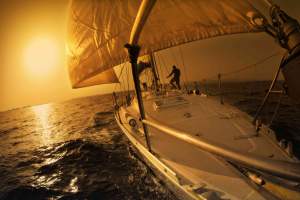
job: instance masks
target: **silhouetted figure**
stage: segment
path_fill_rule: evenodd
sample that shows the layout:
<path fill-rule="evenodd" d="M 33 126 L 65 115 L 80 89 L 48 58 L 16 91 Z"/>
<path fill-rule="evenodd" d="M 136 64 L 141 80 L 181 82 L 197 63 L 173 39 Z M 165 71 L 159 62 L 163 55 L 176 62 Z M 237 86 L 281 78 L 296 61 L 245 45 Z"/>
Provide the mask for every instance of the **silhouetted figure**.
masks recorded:
<path fill-rule="evenodd" d="M 173 66 L 172 72 L 166 77 L 168 78 L 173 75 L 173 77 L 170 81 L 170 83 L 174 89 L 175 88 L 181 89 L 180 84 L 180 73 L 181 73 L 179 69 L 174 65 Z M 176 85 L 174 83 L 175 81 Z"/>

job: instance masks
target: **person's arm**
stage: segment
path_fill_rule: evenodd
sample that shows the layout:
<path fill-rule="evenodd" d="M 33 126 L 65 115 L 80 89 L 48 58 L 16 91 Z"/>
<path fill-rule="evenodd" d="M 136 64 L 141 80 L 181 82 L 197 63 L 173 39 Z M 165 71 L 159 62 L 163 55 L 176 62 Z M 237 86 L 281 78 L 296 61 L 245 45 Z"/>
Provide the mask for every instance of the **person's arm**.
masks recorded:
<path fill-rule="evenodd" d="M 172 70 L 172 72 L 166 77 L 169 78 L 174 72 L 174 70 Z"/>

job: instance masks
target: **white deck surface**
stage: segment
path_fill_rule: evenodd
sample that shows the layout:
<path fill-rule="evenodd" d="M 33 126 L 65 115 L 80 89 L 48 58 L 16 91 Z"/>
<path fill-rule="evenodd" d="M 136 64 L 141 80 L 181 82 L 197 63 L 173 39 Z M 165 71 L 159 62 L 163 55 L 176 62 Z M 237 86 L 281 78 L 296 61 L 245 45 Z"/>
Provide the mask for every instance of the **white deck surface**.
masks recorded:
<path fill-rule="evenodd" d="M 147 116 L 157 121 L 174 128 L 188 132 L 194 137 L 203 139 L 219 144 L 225 145 L 241 152 L 250 152 L 259 155 L 287 161 L 289 158 L 265 136 L 262 135 L 256 136 L 255 128 L 246 115 L 234 107 L 227 105 L 221 105 L 216 99 L 197 96 L 183 96 L 184 99 L 188 101 L 188 104 L 176 105 L 155 110 L 153 105 L 154 99 L 145 100 L 144 104 Z M 160 159 L 178 174 L 182 179 L 184 184 L 190 184 L 202 186 L 204 190 L 208 189 L 213 190 L 217 193 L 219 197 L 226 199 L 251 199 L 255 200 L 264 199 L 259 192 L 251 187 L 239 173 L 220 158 L 199 149 L 195 147 L 152 128 L 149 128 L 151 144 L 154 151 Z M 136 110 L 136 104 L 128 108 L 129 113 L 135 116 Z M 168 99 L 163 101 L 167 103 Z"/>

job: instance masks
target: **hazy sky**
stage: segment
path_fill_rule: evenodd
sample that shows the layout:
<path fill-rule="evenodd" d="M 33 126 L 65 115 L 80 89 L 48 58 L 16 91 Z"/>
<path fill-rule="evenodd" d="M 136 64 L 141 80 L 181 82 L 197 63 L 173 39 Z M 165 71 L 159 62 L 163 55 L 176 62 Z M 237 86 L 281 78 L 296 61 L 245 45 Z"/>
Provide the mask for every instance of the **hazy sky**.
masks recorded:
<path fill-rule="evenodd" d="M 68 1 L 64 0 L 12 0 L 8 1 L 0 1 L 0 88 L 0 111 L 27 105 L 32 105 L 64 100 L 82 96 L 111 92 L 115 86 L 113 85 L 105 85 L 73 90 L 69 82 L 64 54 L 65 50 L 65 35 Z M 198 80 L 238 68 L 244 65 L 254 63 L 259 60 L 280 50 L 271 38 L 264 34 L 244 34 L 210 39 L 184 45 L 181 48 L 184 60 L 180 59 L 180 55 L 178 47 L 165 51 L 159 53 L 157 57 L 158 63 L 163 63 L 168 68 L 162 71 L 164 78 L 171 67 L 171 65 L 176 64 L 182 68 L 183 62 L 188 75 L 188 80 Z M 28 53 L 30 58 L 30 48 L 35 45 L 39 45 L 41 39 L 51 43 L 51 48 L 55 49 L 57 53 L 55 60 L 51 69 L 41 69 L 33 71 L 27 61 Z M 280 57 L 275 57 L 262 65 L 248 71 L 238 77 L 230 77 L 233 79 L 271 79 L 273 74 L 276 69 Z M 280 5 L 293 16 L 300 20 L 300 1 L 296 0 L 276 0 Z M 46 50 L 41 52 L 33 52 L 41 56 L 36 59 L 43 59 L 43 53 L 50 53 Z M 41 60 L 45 63 L 51 64 L 49 60 Z"/>

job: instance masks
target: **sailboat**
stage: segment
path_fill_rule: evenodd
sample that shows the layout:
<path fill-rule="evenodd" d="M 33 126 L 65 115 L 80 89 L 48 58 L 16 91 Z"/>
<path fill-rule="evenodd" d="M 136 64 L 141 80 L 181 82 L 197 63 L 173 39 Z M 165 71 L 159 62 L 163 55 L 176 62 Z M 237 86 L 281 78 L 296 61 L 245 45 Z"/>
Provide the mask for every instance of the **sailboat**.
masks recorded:
<path fill-rule="evenodd" d="M 74 0 L 70 5 L 69 34 L 67 48 L 70 79 L 73 89 L 101 84 L 119 83 L 113 67 L 126 62 L 130 61 L 135 91 L 134 97 L 129 96 L 122 104 L 118 98 L 118 94 L 114 93 L 115 111 L 116 122 L 145 162 L 179 199 L 245 199 L 249 200 L 272 199 L 300 199 L 300 164 L 297 158 L 277 144 L 273 131 L 259 121 L 259 116 L 274 88 L 279 72 L 283 73 L 285 80 L 285 93 L 297 101 L 300 96 L 299 78 L 300 26 L 298 22 L 283 11 L 279 6 L 268 0 L 257 0 L 253 1 L 243 0 L 160 0 L 86 1 Z M 218 98 L 205 95 L 193 95 L 183 90 L 166 90 L 158 84 L 155 76 L 153 89 L 149 91 L 142 91 L 139 76 L 142 67 L 138 63 L 139 57 L 150 54 L 150 62 L 155 52 L 182 44 L 214 37 L 242 33 L 256 33 L 264 32 L 276 39 L 279 45 L 286 50 L 273 81 L 254 119 L 231 105 L 222 103 Z M 150 67 L 156 75 L 155 62 L 152 61 Z M 262 8 L 269 10 L 269 14 L 263 14 Z"/>

